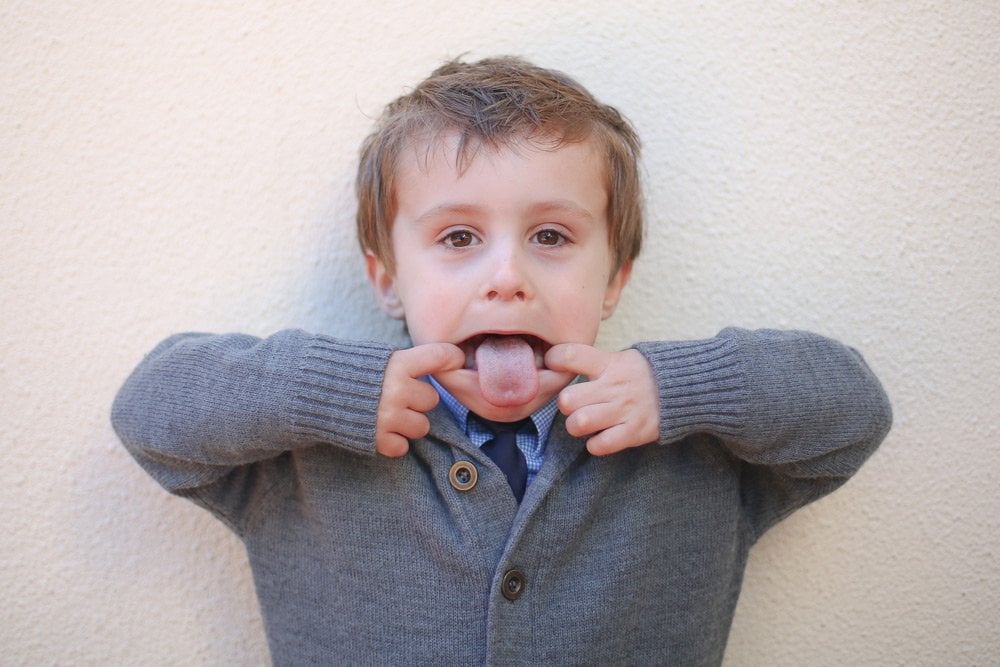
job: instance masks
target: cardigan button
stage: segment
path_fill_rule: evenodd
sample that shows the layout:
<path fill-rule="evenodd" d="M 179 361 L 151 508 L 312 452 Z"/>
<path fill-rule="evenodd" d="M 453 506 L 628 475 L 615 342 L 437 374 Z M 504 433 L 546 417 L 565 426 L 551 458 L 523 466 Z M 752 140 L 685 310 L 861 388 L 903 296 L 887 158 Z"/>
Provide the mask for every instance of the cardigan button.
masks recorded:
<path fill-rule="evenodd" d="M 456 490 L 462 492 L 468 491 L 475 487 L 478 479 L 478 473 L 476 468 L 470 461 L 459 461 L 453 464 L 449 472 L 449 481 Z"/>
<path fill-rule="evenodd" d="M 523 573 L 516 569 L 511 569 L 506 572 L 503 577 L 501 583 L 501 593 L 507 600 L 514 601 L 520 598 L 524 592 L 525 584 L 525 577 Z"/>

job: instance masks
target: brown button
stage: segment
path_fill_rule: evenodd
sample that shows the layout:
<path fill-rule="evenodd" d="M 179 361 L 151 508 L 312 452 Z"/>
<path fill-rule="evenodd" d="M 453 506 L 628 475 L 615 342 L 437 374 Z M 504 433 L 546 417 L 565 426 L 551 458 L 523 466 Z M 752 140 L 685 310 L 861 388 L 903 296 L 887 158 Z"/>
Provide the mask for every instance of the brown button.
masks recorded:
<path fill-rule="evenodd" d="M 516 569 L 510 569 L 504 575 L 501 584 L 501 592 L 506 599 L 513 601 L 521 597 L 524 591 L 525 585 L 525 577 L 523 573 Z"/>
<path fill-rule="evenodd" d="M 452 486 L 457 490 L 463 492 L 468 491 L 475 487 L 478 479 L 478 475 L 476 467 L 470 461 L 459 461 L 453 464 L 449 472 L 449 480 Z"/>

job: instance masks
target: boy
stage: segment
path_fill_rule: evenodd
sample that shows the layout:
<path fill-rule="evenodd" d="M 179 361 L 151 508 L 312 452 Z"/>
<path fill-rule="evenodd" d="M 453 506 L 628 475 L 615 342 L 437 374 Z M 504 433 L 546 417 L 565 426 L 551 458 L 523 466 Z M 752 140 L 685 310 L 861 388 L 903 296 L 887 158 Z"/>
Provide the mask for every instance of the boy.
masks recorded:
<path fill-rule="evenodd" d="M 182 335 L 161 342 L 125 383 L 112 410 L 115 429 L 137 460 L 168 490 L 196 501 L 229 525 L 246 545 L 275 663 L 483 664 L 720 663 L 749 548 L 763 532 L 789 512 L 835 489 L 854 473 L 887 433 L 891 411 L 880 385 L 855 351 L 806 333 L 729 330 L 705 341 L 643 343 L 617 354 L 593 349 L 599 323 L 614 311 L 641 242 L 641 207 L 637 173 L 638 141 L 628 123 L 569 78 L 509 57 L 469 64 L 449 63 L 387 109 L 363 148 L 358 180 L 359 235 L 377 300 L 385 312 L 404 321 L 414 346 L 405 350 L 288 330 L 270 337 Z"/>

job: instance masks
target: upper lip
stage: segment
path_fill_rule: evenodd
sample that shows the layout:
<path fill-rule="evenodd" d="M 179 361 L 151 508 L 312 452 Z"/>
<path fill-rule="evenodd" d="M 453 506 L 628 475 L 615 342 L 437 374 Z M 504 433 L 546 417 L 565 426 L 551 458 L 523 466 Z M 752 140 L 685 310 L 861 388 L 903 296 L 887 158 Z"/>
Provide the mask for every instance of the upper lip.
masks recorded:
<path fill-rule="evenodd" d="M 534 350 L 537 358 L 544 358 L 545 353 L 552 347 L 551 343 L 533 333 L 520 331 L 485 331 L 471 336 L 456 344 L 466 354 L 466 368 L 475 368 L 475 352 L 481 342 L 489 336 L 517 336 L 525 339 Z"/>

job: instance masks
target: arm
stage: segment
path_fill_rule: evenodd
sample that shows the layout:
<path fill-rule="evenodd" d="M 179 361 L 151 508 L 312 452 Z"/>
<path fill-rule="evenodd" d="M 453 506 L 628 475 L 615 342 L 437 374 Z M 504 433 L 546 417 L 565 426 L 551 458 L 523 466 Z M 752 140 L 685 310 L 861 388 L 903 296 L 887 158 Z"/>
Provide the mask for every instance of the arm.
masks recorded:
<path fill-rule="evenodd" d="M 633 353 L 636 349 L 648 360 L 647 377 L 636 382 L 635 387 L 655 386 L 658 416 L 656 438 L 648 437 L 648 407 L 636 408 L 634 420 L 614 425 L 626 436 L 614 446 L 599 440 L 602 454 L 654 440 L 666 445 L 693 436 L 713 436 L 739 463 L 744 507 L 757 535 L 791 511 L 829 492 L 847 480 L 883 440 L 891 423 L 891 409 L 881 385 L 856 352 L 832 340 L 803 332 L 725 330 L 713 339 L 698 341 L 641 343 L 622 353 L 606 353 L 605 374 L 624 374 L 616 369 L 615 355 L 636 376 Z M 584 389 L 596 379 L 566 389 L 568 400 L 560 395 L 560 405 L 569 415 L 568 428 L 576 412 L 588 410 L 595 388 Z M 645 405 L 639 396 L 607 412 L 618 419 L 629 414 L 628 404 Z M 582 433 L 592 433 L 607 426 L 593 421 Z"/>
<path fill-rule="evenodd" d="M 635 346 L 651 363 L 659 390 L 660 414 L 660 442 L 673 442 L 698 431 L 715 435 L 739 458 L 750 463 L 785 467 L 788 473 L 799 476 L 851 475 L 883 439 L 891 423 L 891 408 L 882 387 L 857 352 L 830 339 L 803 332 L 726 330 L 713 340 L 676 343 L 642 343 Z"/>
<path fill-rule="evenodd" d="M 666 443 L 698 432 L 713 436 L 741 463 L 741 495 L 745 514 L 756 536 L 792 511 L 836 489 L 852 476 L 883 440 L 891 424 L 891 406 L 879 382 L 857 352 L 830 339 L 802 332 L 725 330 L 709 341 L 672 344 L 642 344 L 636 347 L 650 360 L 660 390 L 660 440 Z"/>
<path fill-rule="evenodd" d="M 384 370 L 392 349 L 379 344 L 350 342 L 288 330 L 265 339 L 242 335 L 215 336 L 185 333 L 165 340 L 144 359 L 121 388 L 112 408 L 112 423 L 119 437 L 138 462 L 166 489 L 182 495 L 215 482 L 238 467 L 277 456 L 284 452 L 324 442 L 364 453 L 374 453 L 376 413 Z"/>

